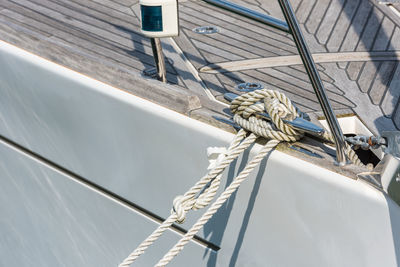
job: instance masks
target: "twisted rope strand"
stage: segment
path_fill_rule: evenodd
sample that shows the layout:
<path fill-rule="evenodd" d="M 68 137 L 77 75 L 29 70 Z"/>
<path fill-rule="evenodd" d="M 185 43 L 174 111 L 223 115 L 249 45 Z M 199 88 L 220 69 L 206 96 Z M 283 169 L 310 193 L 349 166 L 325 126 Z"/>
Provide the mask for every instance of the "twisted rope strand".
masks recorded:
<path fill-rule="evenodd" d="M 207 185 L 214 177 L 218 175 L 234 160 L 246 149 L 256 140 L 257 136 L 251 133 L 246 139 L 247 132 L 245 130 L 241 129 L 237 134 L 234 139 L 231 143 L 228 149 L 228 154 L 220 164 L 213 169 L 209 171 L 209 173 L 202 178 L 191 188 L 182 196 L 186 199 L 191 199 Z M 127 267 L 131 265 L 135 260 L 147 250 L 147 248 L 155 242 L 172 224 L 178 220 L 178 216 L 176 212 L 173 212 L 165 221 L 134 250 L 118 267 Z M 190 209 L 188 206 L 186 209 Z M 186 212 L 187 210 L 183 211 Z"/>
<path fill-rule="evenodd" d="M 217 199 L 211 206 L 193 226 L 178 242 L 155 266 L 160 267 L 167 265 L 184 247 L 211 218 L 218 210 L 237 189 L 264 157 L 274 148 L 280 143 L 276 140 L 270 140 L 252 160 L 248 163 L 244 169 L 233 181 Z"/>
<path fill-rule="evenodd" d="M 234 121 L 242 127 L 230 145 L 225 154 L 223 159 L 217 162 L 216 166 L 213 168 L 182 196 L 177 196 L 173 202 L 173 209 L 170 216 L 124 260 L 119 266 L 122 267 L 127 267 L 135 260 L 169 228 L 175 222 L 182 223 L 185 219 L 186 213 L 191 209 L 195 210 L 208 206 L 211 202 L 219 188 L 222 174 L 225 168 L 256 140 L 259 135 L 270 140 L 251 161 L 246 166 L 203 215 L 167 254 L 157 263 L 156 267 L 165 266 L 173 259 L 237 189 L 250 173 L 266 155 L 282 141 L 291 142 L 299 140 L 304 134 L 284 122 L 283 119 L 288 120 L 292 120 L 296 117 L 306 117 L 306 114 L 302 112 L 283 94 L 277 91 L 273 90 L 262 89 L 253 91 L 242 95 L 232 101 L 230 108 L 234 116 Z M 346 154 L 353 163 L 359 166 L 363 165 L 354 151 L 346 143 Z M 266 112 L 271 116 L 272 124 L 260 118 L 256 114 Z M 324 132 L 323 139 L 329 142 L 334 142 L 332 135 L 328 132 Z M 248 131 L 250 134 L 246 137 Z"/>

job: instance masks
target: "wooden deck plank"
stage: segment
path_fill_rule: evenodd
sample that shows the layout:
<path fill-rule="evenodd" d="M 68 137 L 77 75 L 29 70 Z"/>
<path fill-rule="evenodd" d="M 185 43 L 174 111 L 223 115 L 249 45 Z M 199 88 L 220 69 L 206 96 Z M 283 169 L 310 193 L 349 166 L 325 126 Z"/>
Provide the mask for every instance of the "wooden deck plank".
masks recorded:
<path fill-rule="evenodd" d="M 313 8 L 310 14 L 312 14 L 310 15 L 305 23 L 305 26 L 308 32 L 314 34 L 317 30 L 322 20 L 331 0 L 318 0 L 313 7 Z"/>
<path fill-rule="evenodd" d="M 205 3 L 199 2 L 193 2 L 189 1 L 182 4 L 186 7 L 189 7 L 194 10 L 201 10 L 207 12 L 208 16 L 223 20 L 227 22 L 247 30 L 250 32 L 254 32 L 260 34 L 268 36 L 277 40 L 288 41 L 292 41 L 291 36 L 287 33 L 283 32 L 250 19 L 245 18 L 228 11 L 223 10 L 214 6 Z"/>
<path fill-rule="evenodd" d="M 400 50 L 400 27 L 396 27 L 392 36 L 391 41 L 389 48 L 389 50 Z"/>
<path fill-rule="evenodd" d="M 307 19 L 311 12 L 316 1 L 315 0 L 311 0 L 309 1 L 303 0 L 299 5 L 297 9 L 296 14 L 299 23 L 300 23 L 304 24 L 307 20 Z"/>
<path fill-rule="evenodd" d="M 0 16 L 4 22 L 8 21 L 11 23 L 17 24 L 30 30 L 33 32 L 37 32 L 42 35 L 49 37 L 53 34 L 42 30 L 41 28 L 35 27 L 36 21 L 34 21 L 32 25 L 29 20 L 29 19 L 18 13 L 13 12 L 10 10 L 3 8 L 0 11 L 1 16 Z"/>
<path fill-rule="evenodd" d="M 349 28 L 350 26 L 351 28 L 350 22 L 352 21 L 353 17 L 356 13 L 357 9 L 359 5 L 359 1 L 357 0 L 352 0 L 346 2 L 331 35 L 328 40 L 326 45 L 327 45 L 328 50 L 331 52 L 338 52 L 340 47 L 344 40 L 344 38 Z"/>
<path fill-rule="evenodd" d="M 393 78 L 395 79 L 392 79 L 387 91 L 384 96 L 381 104 L 381 108 L 385 116 L 390 117 L 395 111 L 400 102 L 400 79 L 397 78 Z M 394 71 L 393 76 L 394 77 L 400 77 L 400 64 L 398 61 L 397 63 L 396 70 Z"/>
<path fill-rule="evenodd" d="M 316 36 L 320 43 L 326 44 L 327 41 L 332 31 L 335 26 L 342 9 L 344 0 L 332 0 L 327 10 L 316 34 Z"/>
<path fill-rule="evenodd" d="M 357 80 L 360 74 L 360 72 L 364 64 L 364 62 L 352 62 L 348 63 L 348 66 L 346 70 L 348 75 L 350 79 L 354 81 Z"/>
<path fill-rule="evenodd" d="M 194 19 L 190 19 L 194 22 L 185 21 L 185 17 L 182 15 L 181 25 L 187 29 L 187 34 L 190 38 L 207 43 L 213 46 L 220 47 L 228 46 L 226 45 L 230 43 L 230 52 L 243 57 L 250 58 L 254 58 L 265 55 L 265 51 L 257 47 L 249 45 L 235 38 L 235 34 L 230 32 L 227 29 L 221 28 L 219 33 L 209 34 L 199 34 L 189 30 L 201 26 L 205 26 L 207 25 L 200 22 Z M 198 24 L 195 22 L 199 22 Z"/>
<path fill-rule="evenodd" d="M 346 35 L 340 48 L 340 51 L 354 51 L 356 48 L 361 35 L 368 20 L 368 18 L 373 6 L 369 1 L 364 1 L 362 0 L 359 6 L 358 5 L 357 11 L 351 23 L 351 26 L 348 31 Z"/>
<path fill-rule="evenodd" d="M 108 23 L 125 27 L 125 28 L 133 31 L 137 31 L 139 29 L 140 25 L 139 21 L 134 19 L 133 15 L 128 15 L 124 13 L 107 8 L 95 2 L 88 1 L 68 0 L 70 1 L 60 0 L 53 0 L 51 1 L 56 2 L 64 6 L 74 10 L 78 12 L 84 13 L 86 16 L 89 15 L 107 22 Z"/>
<path fill-rule="evenodd" d="M 73 51 L 85 58 L 89 58 L 103 65 L 128 72 L 137 72 L 154 65 L 149 39 L 139 34 L 138 0 L 0 0 L 0 26 L 11 27 L 32 38 L 38 38 L 39 42 L 48 42 L 56 47 Z M 183 60 L 173 66 L 167 62 L 168 79 L 182 89 L 186 85 L 182 78 L 185 74 L 196 75 L 196 69 L 211 63 L 223 62 L 228 64 L 232 61 L 296 55 L 297 51 L 290 35 L 249 19 L 200 1 L 180 1 L 181 35 L 174 39 L 190 63 Z M 364 51 L 371 55 L 378 51 L 400 51 L 400 20 L 388 13 L 388 9 L 369 0 L 296 0 L 292 2 L 312 52 L 332 56 L 328 51 L 341 52 Z M 327 69 L 318 64 L 320 74 L 335 110 L 339 112 L 349 112 L 355 105 L 348 97 L 348 88 L 344 85 L 350 83 L 356 84 L 352 88 L 368 94 L 371 102 L 363 104 L 381 108 L 384 116 L 398 116 L 398 97 L 392 86 L 397 83 L 395 71 L 398 61 L 388 62 L 386 58 L 377 63 L 366 58 L 366 62 L 346 61 L 327 64 Z M 296 103 L 307 110 L 320 114 L 321 110 L 303 67 L 299 65 L 293 65 L 269 68 L 261 67 L 244 71 L 235 71 L 231 73 L 199 73 L 203 85 L 196 79 L 186 81 L 201 91 L 205 83 L 213 95 L 221 99 L 223 93 L 232 90 L 237 83 L 245 81 L 260 81 L 268 87 L 275 88 L 286 92 L 293 97 Z M 282 18 L 278 4 L 253 0 L 231 0 L 236 3 L 275 16 Z M 192 32 L 193 27 L 207 24 L 215 25 L 221 28 L 220 34 L 200 35 Z M 166 55 L 173 55 L 175 47 L 165 46 Z M 18 38 L 6 33 L 3 37 L 20 43 Z M 64 61 L 69 62 L 66 55 L 61 55 Z M 178 77 L 176 73 L 181 73 L 182 77 Z"/>
<path fill-rule="evenodd" d="M 223 50 L 222 48 L 218 48 L 221 46 L 214 46 L 211 44 L 194 39 L 191 39 L 191 40 L 196 47 L 200 50 L 203 50 L 216 55 L 223 57 L 228 60 L 237 60 L 244 59 L 244 57 L 236 55 L 237 54 L 230 53 L 230 51 Z M 187 32 L 186 32 L 190 37 L 191 33 Z"/>
<path fill-rule="evenodd" d="M 375 8 L 373 8 L 372 12 L 371 12 L 367 23 L 364 27 L 364 30 L 360 38 L 359 44 L 358 45 L 356 51 L 367 51 L 371 49 L 376 36 L 379 29 L 384 16 L 382 12 Z"/>
<path fill-rule="evenodd" d="M 377 69 L 378 71 L 380 63 L 378 64 L 377 64 L 373 62 L 366 62 L 358 80 L 359 81 L 357 81 L 361 91 L 365 93 L 369 91 L 371 85 L 377 74 Z"/>
<path fill-rule="evenodd" d="M 218 36 L 221 36 L 220 40 L 224 40 L 222 38 L 226 36 L 225 40 L 232 42 L 235 46 L 240 47 L 248 48 L 255 53 L 261 56 L 270 56 L 280 54 L 285 50 L 291 53 L 296 53 L 296 49 L 293 44 L 287 43 L 271 38 L 268 36 L 257 34 L 251 32 L 246 29 L 242 29 L 233 24 L 224 22 L 220 20 L 208 17 L 207 20 L 199 19 L 196 13 L 185 13 L 184 8 L 181 8 L 181 10 L 184 15 L 181 15 L 181 25 L 188 29 L 192 29 L 199 26 L 215 25 L 221 30 Z"/>
<path fill-rule="evenodd" d="M 198 69 L 208 63 L 206 59 L 204 57 L 200 52 L 200 51 L 195 48 L 193 43 L 190 40 L 186 34 L 186 30 L 185 29 L 181 29 L 179 38 L 174 38 L 174 39 L 181 49 L 186 57 L 194 67 Z"/>
<path fill-rule="evenodd" d="M 380 104 L 382 100 L 385 95 L 386 89 L 389 85 L 392 78 L 394 72 L 396 68 L 397 64 L 396 62 L 386 61 L 381 64 L 379 70 L 379 74 L 374 81 L 368 94 L 369 94 L 370 97 L 373 104 L 378 105 Z"/>
<path fill-rule="evenodd" d="M 395 26 L 391 20 L 386 17 L 384 17 L 383 22 L 382 20 L 381 26 L 378 32 L 372 49 L 375 51 L 386 51 L 390 44 L 390 40 L 394 30 Z"/>
<path fill-rule="evenodd" d="M 114 46 L 108 43 L 102 42 L 101 39 L 90 38 L 86 35 L 69 27 L 65 27 L 65 25 L 43 18 L 39 19 L 31 17 L 34 13 L 22 8 L 18 9 L 18 5 L 12 6 L 18 10 L 16 11 L 4 11 L 17 18 L 21 18 L 21 22 L 25 21 L 27 23 L 39 29 L 57 37 L 71 44 L 75 44 L 95 53 L 102 52 L 98 55 L 108 55 L 108 58 L 121 60 L 124 64 L 133 65 L 137 64 L 137 69 L 141 69 L 144 67 L 148 67 L 153 65 L 153 59 L 151 56 L 151 49 L 146 46 L 132 46 L 132 49 L 126 49 L 122 47 Z M 25 15 L 18 16 L 17 11 L 20 12 Z M 42 22 L 43 19 L 46 23 Z M 10 9 L 11 5 L 9 5 Z"/>
<path fill-rule="evenodd" d="M 129 29 L 125 29 L 124 26 L 114 25 L 106 20 L 86 15 L 82 11 L 78 12 L 67 7 L 60 3 L 53 2 L 49 0 L 19 0 L 17 2 L 34 10 L 40 11 L 47 15 L 51 15 L 52 17 L 61 21 L 97 35 L 101 36 L 110 40 L 119 41 L 123 43 L 131 42 L 134 39 L 143 39 L 142 35 Z"/>
<path fill-rule="evenodd" d="M 88 1 L 92 1 L 107 7 L 114 10 L 124 13 L 129 14 L 127 15 L 132 15 L 132 12 L 128 6 L 122 5 L 110 0 L 90 0 Z"/>
<path fill-rule="evenodd" d="M 210 25 L 214 25 L 222 28 L 227 31 L 226 34 L 230 37 L 241 41 L 250 44 L 256 45 L 259 47 L 271 46 L 275 48 L 278 48 L 286 50 L 290 52 L 296 52 L 294 43 L 290 39 L 286 39 L 287 42 L 282 41 L 282 35 L 277 36 L 273 31 L 268 31 L 268 26 L 265 27 L 267 30 L 263 32 L 255 32 L 252 30 L 257 28 L 256 27 L 246 28 L 241 25 L 243 23 L 240 23 L 232 17 L 228 17 L 229 20 L 224 20 L 219 17 L 209 16 L 205 19 L 199 11 L 183 5 L 180 11 L 187 16 L 182 16 L 183 18 L 188 17 L 190 21 L 196 21 L 199 26 Z"/>

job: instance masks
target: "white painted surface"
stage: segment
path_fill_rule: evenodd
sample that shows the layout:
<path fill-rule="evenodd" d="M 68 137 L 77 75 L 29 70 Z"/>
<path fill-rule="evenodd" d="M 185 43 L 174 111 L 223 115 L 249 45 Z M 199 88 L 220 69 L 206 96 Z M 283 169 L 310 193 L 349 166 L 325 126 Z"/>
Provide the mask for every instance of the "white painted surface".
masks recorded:
<path fill-rule="evenodd" d="M 356 134 L 369 136 L 373 135 L 371 131 L 355 116 L 346 116 L 348 117 L 344 117 L 338 118 L 338 121 L 344 134 Z M 321 124 L 323 125 L 325 129 L 329 130 L 329 127 L 326 121 L 327 120 L 320 120 Z"/>
<path fill-rule="evenodd" d="M 82 266 L 104 267 L 117 266 L 122 258 L 126 256 L 137 243 L 141 239 L 145 238 L 146 234 L 155 228 L 157 224 L 130 208 L 88 187 L 62 172 L 44 164 L 8 145 L 0 140 L 0 266 L 16 266 L 20 267 L 29 266 L 47 267 L 64 266 L 73 267 Z M 167 231 L 166 236 L 157 242 L 158 250 L 150 250 L 137 262 L 139 266 L 153 266 L 163 254 L 180 236 L 172 231 Z M 177 259 L 172 266 L 186 266 L 186 262 L 191 262 L 191 266 L 205 266 L 208 257 L 203 257 L 204 247 L 191 242 L 188 247 L 188 253 Z"/>
<path fill-rule="evenodd" d="M 208 164 L 206 154 L 206 147 L 227 145 L 232 135 L 169 110 L 46 61 L 0 42 L 0 134 L 70 170 L 161 216 L 168 216 L 174 196 L 183 193 L 203 175 Z M 400 263 L 400 208 L 382 194 L 364 183 L 347 178 L 301 160 L 276 151 L 265 161 L 205 228 L 201 235 L 222 248 L 217 255 L 211 255 L 204 266 L 396 266 Z M 227 171 L 228 181 L 238 172 L 257 149 L 257 145 L 250 154 L 246 154 Z M 188 228 L 201 211 L 192 213 L 183 227 Z M 185 250 L 180 257 L 191 255 L 191 250 Z M 109 216 L 119 216 L 110 208 Z M 130 231 L 128 223 L 125 230 Z"/>
<path fill-rule="evenodd" d="M 344 117 L 338 118 L 338 121 L 344 135 L 345 134 L 352 134 L 368 136 L 368 137 L 373 135 L 373 134 L 360 120 L 357 116 L 346 116 L 348 117 Z M 383 151 L 380 149 L 371 149 L 378 158 L 382 159 L 383 155 Z M 329 130 L 329 127 L 326 121 L 327 120 L 320 120 L 321 123 L 326 130 Z"/>

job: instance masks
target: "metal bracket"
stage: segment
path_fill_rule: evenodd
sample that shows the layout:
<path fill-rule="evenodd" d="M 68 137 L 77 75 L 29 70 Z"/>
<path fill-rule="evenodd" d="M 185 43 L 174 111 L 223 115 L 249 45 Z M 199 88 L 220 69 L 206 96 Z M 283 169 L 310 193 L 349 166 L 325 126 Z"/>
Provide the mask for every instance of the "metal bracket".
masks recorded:
<path fill-rule="evenodd" d="M 396 203 L 400 205 L 400 131 L 393 131 L 389 132 L 383 132 L 382 135 L 386 140 L 386 146 L 381 147 L 385 153 L 384 157 L 372 171 L 368 172 L 361 173 L 357 175 L 359 178 L 364 180 L 387 193 Z"/>
<path fill-rule="evenodd" d="M 383 136 L 386 140 L 386 145 L 383 150 L 385 153 L 393 155 L 395 157 L 400 158 L 400 131 L 386 131 L 382 133 L 382 138 Z"/>

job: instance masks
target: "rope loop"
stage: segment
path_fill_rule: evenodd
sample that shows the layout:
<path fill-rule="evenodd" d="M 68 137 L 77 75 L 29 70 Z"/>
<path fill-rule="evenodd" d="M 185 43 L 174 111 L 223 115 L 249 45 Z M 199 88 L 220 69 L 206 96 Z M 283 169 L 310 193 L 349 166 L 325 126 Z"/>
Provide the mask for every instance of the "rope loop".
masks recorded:
<path fill-rule="evenodd" d="M 231 103 L 230 107 L 231 111 L 234 115 L 234 121 L 245 129 L 265 138 L 270 139 L 275 139 L 279 141 L 285 141 L 292 142 L 300 139 L 303 135 L 303 133 L 296 130 L 283 120 L 290 121 L 302 114 L 283 93 L 275 90 L 262 89 L 246 93 L 234 99 Z M 262 115 L 269 116 L 274 125 L 272 125 L 264 120 Z"/>
<path fill-rule="evenodd" d="M 177 196 L 174 200 L 171 215 L 128 256 L 119 266 L 127 267 L 132 263 L 170 227 L 174 222 L 183 223 L 189 210 L 201 209 L 211 204 L 209 208 L 201 217 L 178 242 L 155 266 L 162 267 L 169 263 L 212 217 L 238 188 L 265 156 L 282 141 L 293 142 L 298 140 L 304 135 L 286 122 L 293 120 L 297 117 L 306 117 L 307 115 L 299 110 L 284 94 L 274 90 L 261 89 L 249 92 L 234 99 L 229 107 L 234 115 L 233 120 L 242 127 L 236 135 L 228 148 L 209 148 L 208 153 L 210 164 L 208 168 L 209 172 L 203 177 L 183 195 Z M 228 165 L 252 144 L 260 136 L 269 140 L 234 179 L 231 183 L 212 204 L 213 200 L 220 185 L 222 173 Z M 350 146 L 346 146 L 346 153 L 352 162 L 361 166 L 362 164 Z M 326 131 L 323 137 L 328 141 L 333 142 L 333 136 Z M 269 119 L 272 123 L 265 119 Z"/>

